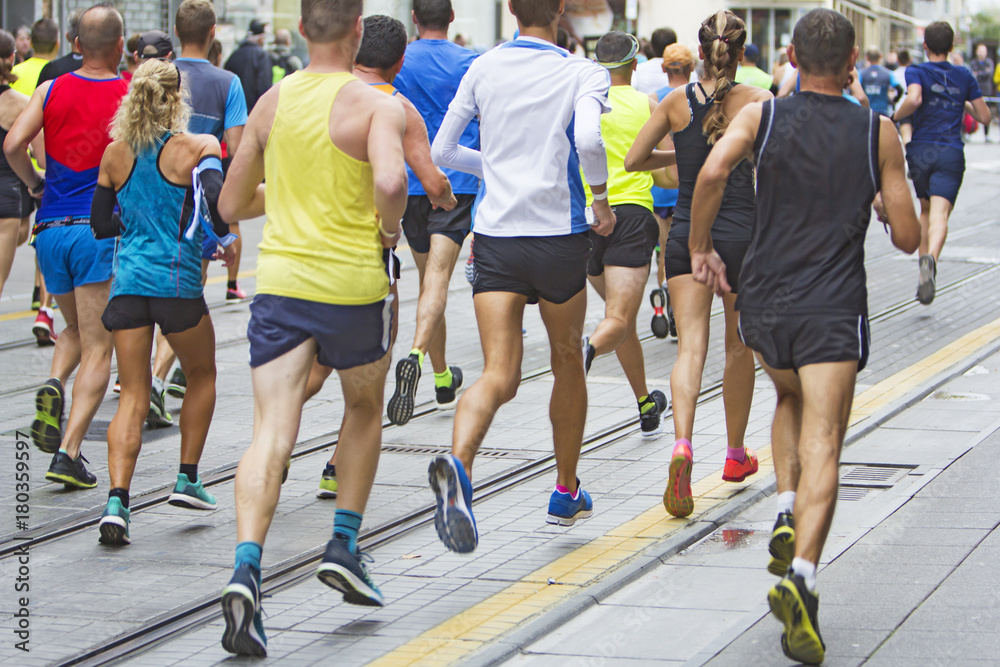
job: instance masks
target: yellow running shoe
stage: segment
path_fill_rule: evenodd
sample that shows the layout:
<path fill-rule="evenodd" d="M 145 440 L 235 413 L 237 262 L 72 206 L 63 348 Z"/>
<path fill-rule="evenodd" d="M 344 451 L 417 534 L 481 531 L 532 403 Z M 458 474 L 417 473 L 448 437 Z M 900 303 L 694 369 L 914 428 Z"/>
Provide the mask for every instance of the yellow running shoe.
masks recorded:
<path fill-rule="evenodd" d="M 825 645 L 820 635 L 818 624 L 818 596 L 808 590 L 802 577 L 789 572 L 782 580 L 769 591 L 768 599 L 773 615 L 785 625 L 781 640 L 782 650 L 789 659 L 808 664 L 821 664 L 825 657 Z"/>
<path fill-rule="evenodd" d="M 767 571 L 776 576 L 784 578 L 793 560 L 795 551 L 795 534 L 794 519 L 791 513 L 783 512 L 777 516 L 769 546 L 770 560 Z"/>

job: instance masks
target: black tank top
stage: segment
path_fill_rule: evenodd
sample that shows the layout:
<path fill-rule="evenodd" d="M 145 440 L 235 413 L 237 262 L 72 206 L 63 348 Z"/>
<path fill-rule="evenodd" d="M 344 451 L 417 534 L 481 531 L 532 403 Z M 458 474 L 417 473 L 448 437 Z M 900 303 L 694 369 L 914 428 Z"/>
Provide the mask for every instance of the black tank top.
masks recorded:
<path fill-rule="evenodd" d="M 831 96 L 810 92 L 801 92 L 789 98 L 765 102 L 754 150 L 757 166 L 756 219 L 741 274 L 737 310 L 754 313 L 797 314 L 833 313 L 856 315 L 867 315 L 866 274 L 864 264 L 864 244 L 874 198 L 881 185 L 878 165 L 879 115 L 838 95 Z"/>
<path fill-rule="evenodd" d="M 712 148 L 703 132 L 703 121 L 714 99 L 709 97 L 704 104 L 698 100 L 694 88 L 702 84 L 688 84 L 685 89 L 691 113 L 691 120 L 684 129 L 673 134 L 679 182 L 678 197 L 669 237 L 685 240 L 689 237 L 692 199 L 698 175 Z M 750 237 L 754 213 L 754 169 L 751 160 L 744 160 L 734 169 L 729 178 L 718 214 L 713 224 L 712 237 L 714 241 L 747 241 Z"/>
<path fill-rule="evenodd" d="M 18 177 L 9 165 L 5 154 L 0 149 L 0 182 L 5 183 L 9 183 L 13 182 L 19 185 L 23 185 Z M 4 142 L 10 129 L 0 128 L 0 146 Z M 10 86 L 5 84 L 0 84 L 0 95 L 11 89 Z"/>

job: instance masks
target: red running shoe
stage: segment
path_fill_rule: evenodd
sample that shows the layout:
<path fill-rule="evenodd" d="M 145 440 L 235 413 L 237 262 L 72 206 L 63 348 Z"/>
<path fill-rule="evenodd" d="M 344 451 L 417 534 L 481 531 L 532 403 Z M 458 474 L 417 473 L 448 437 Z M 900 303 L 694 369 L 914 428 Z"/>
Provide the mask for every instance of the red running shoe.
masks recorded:
<path fill-rule="evenodd" d="M 54 324 L 54 312 L 49 308 L 41 308 L 32 327 L 32 331 L 36 338 L 38 346 L 49 346 L 54 345 L 58 337 L 55 331 Z"/>
<path fill-rule="evenodd" d="M 758 471 L 758 458 L 755 452 L 748 447 L 744 447 L 745 454 L 744 461 L 740 462 L 733 459 L 726 458 L 723 474 L 723 480 L 729 482 L 742 482 L 747 477 L 754 474 Z"/>
<path fill-rule="evenodd" d="M 237 289 L 227 289 L 226 298 L 226 302 L 239 302 L 244 300 L 247 298 L 247 294 L 241 289 L 237 287 Z"/>
<path fill-rule="evenodd" d="M 693 458 L 689 442 L 684 439 L 676 441 L 670 466 L 668 483 L 663 498 L 663 502 L 667 512 L 673 516 L 681 518 L 689 516 L 693 512 L 694 504 L 690 483 L 693 463 Z"/>

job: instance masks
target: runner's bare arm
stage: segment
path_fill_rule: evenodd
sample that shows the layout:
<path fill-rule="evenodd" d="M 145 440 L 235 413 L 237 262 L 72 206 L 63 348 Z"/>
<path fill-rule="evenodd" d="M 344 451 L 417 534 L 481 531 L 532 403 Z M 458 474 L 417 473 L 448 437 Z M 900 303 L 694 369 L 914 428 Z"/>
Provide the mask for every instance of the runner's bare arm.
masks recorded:
<path fill-rule="evenodd" d="M 625 158 L 624 165 L 627 172 L 652 171 L 676 164 L 676 160 L 672 153 L 658 150 L 659 145 L 669 134 L 671 130 L 670 120 L 668 111 L 674 91 L 669 94 L 653 111 L 651 116 L 640 132 Z"/>
<path fill-rule="evenodd" d="M 41 183 L 42 179 L 36 172 L 31 163 L 28 153 L 29 146 L 42 129 L 44 112 L 43 102 L 52 82 L 46 82 L 35 90 L 25 110 L 20 114 L 8 133 L 4 145 L 4 151 L 10 166 L 22 181 L 30 188 L 34 189 Z"/>
<path fill-rule="evenodd" d="M 223 138 L 227 145 L 227 150 L 228 156 L 231 160 L 235 155 L 241 142 L 244 130 L 244 126 L 240 125 L 227 128 L 224 132 Z"/>
<path fill-rule="evenodd" d="M 674 164 L 651 172 L 655 186 L 667 189 L 677 189 L 679 181 L 676 165 L 676 159 L 674 159 Z M 658 145 L 658 150 L 668 152 L 674 154 L 674 147 L 671 136 L 667 133 Z M 651 117 L 659 105 L 654 95 L 650 95 L 650 101 Z"/>
<path fill-rule="evenodd" d="M 908 254 L 916 250 L 920 240 L 921 230 L 910 192 L 905 172 L 905 163 L 901 141 L 894 124 L 890 119 L 882 117 L 880 121 L 879 136 L 879 161 L 882 204 L 894 245 Z"/>
<path fill-rule="evenodd" d="M 992 121 L 992 115 L 987 105 L 982 97 L 970 102 L 972 109 L 971 115 L 980 123 L 985 125 Z"/>
<path fill-rule="evenodd" d="M 449 211 L 455 208 L 457 201 L 453 194 L 449 178 L 432 162 L 429 136 L 424 121 L 416 107 L 407 99 L 401 95 L 396 95 L 404 108 L 406 115 L 406 132 L 404 136 L 404 152 L 406 161 L 424 188 L 432 204 Z"/>
<path fill-rule="evenodd" d="M 279 86 L 270 90 L 260 98 L 250 114 L 240 142 L 240 149 L 233 159 L 219 198 L 219 212 L 223 219 L 230 223 L 261 216 L 265 214 L 263 181 L 264 177 L 264 152 L 273 123 L 277 107 Z"/>
<path fill-rule="evenodd" d="M 401 230 L 400 221 L 405 211 L 408 191 L 403 145 L 406 128 L 406 116 L 401 104 L 386 96 L 373 111 L 368 137 L 368 157 L 372 168 L 375 188 L 375 205 L 380 217 L 380 230 L 384 246 L 389 247 L 397 241 Z"/>
<path fill-rule="evenodd" d="M 893 116 L 893 120 L 898 121 L 911 115 L 922 105 L 922 85 L 914 83 L 909 85 L 907 88 L 906 96 L 899 108 L 898 107 Z"/>

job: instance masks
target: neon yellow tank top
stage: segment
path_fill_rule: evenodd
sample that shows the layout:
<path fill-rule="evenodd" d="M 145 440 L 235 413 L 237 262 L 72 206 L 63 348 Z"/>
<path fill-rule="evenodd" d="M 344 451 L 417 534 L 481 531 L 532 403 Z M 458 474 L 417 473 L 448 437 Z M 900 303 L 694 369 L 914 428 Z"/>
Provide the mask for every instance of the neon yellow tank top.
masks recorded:
<path fill-rule="evenodd" d="M 629 86 L 611 86 L 609 93 L 609 99 L 612 111 L 602 116 L 601 131 L 607 154 L 609 173 L 609 205 L 614 206 L 629 204 L 639 205 L 653 211 L 653 199 L 651 191 L 653 184 L 652 176 L 647 172 L 630 173 L 625 171 L 624 160 L 641 129 L 651 116 L 650 107 L 650 98 Z M 588 206 L 592 204 L 593 198 L 588 186 L 586 192 Z"/>
<path fill-rule="evenodd" d="M 336 147 L 329 134 L 331 112 L 335 98 L 344 85 L 357 79 L 349 73 L 318 74 L 299 71 L 282 80 L 274 122 L 264 154 L 266 222 L 256 270 L 257 292 L 337 305 L 363 305 L 377 302 L 387 297 L 389 286 L 374 201 L 373 173 L 370 164 L 350 157 Z"/>

